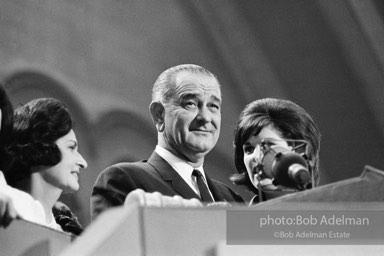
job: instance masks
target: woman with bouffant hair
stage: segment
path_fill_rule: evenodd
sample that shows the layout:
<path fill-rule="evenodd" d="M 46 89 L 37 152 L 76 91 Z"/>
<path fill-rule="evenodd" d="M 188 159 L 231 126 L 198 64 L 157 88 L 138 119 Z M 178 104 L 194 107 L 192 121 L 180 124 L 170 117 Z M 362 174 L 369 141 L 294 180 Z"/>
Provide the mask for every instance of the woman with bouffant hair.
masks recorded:
<path fill-rule="evenodd" d="M 14 158 L 12 166 L 4 173 L 8 184 L 29 194 L 42 206 L 45 214 L 45 225 L 53 228 L 78 234 L 81 232 L 81 227 L 76 218 L 72 216 L 67 217 L 61 227 L 56 222 L 63 219 L 60 214 L 68 210 L 61 204 L 59 208 L 54 207 L 62 193 L 77 191 L 79 188 L 79 177 L 80 169 L 87 168 L 87 163 L 78 151 L 78 143 L 74 132 L 72 128 L 72 119 L 68 109 L 61 101 L 51 98 L 40 98 L 31 101 L 15 110 L 12 137 L 12 142 L 8 148 Z M 53 208 L 56 215 L 54 219 L 52 212 Z"/>
<path fill-rule="evenodd" d="M 239 120 L 234 133 L 235 137 L 234 141 L 235 151 L 235 163 L 238 173 L 232 176 L 231 179 L 235 184 L 247 186 L 250 190 L 257 194 L 259 193 L 258 187 L 265 188 L 265 191 L 273 191 L 274 195 L 279 194 L 274 192 L 280 190 L 281 186 L 275 186 L 272 179 L 258 174 L 257 168 L 260 168 L 260 161 L 263 155 L 262 144 L 268 142 L 268 147 L 272 148 L 276 147 L 285 148 L 290 151 L 296 148 L 295 141 L 308 143 L 306 146 L 295 150 L 306 154 L 310 164 L 313 177 L 311 187 L 319 185 L 319 162 L 320 134 L 317 126 L 310 115 L 301 107 L 292 101 L 280 99 L 266 98 L 254 101 L 247 105 L 240 115 Z M 262 196 L 264 200 L 268 199 L 265 192 Z M 256 197 L 251 201 L 255 202 Z"/>
<path fill-rule="evenodd" d="M 72 128 L 72 120 L 67 108 L 58 100 L 46 98 L 33 100 L 16 109 L 14 115 L 13 143 L 10 147 L 15 156 L 15 160 L 11 171 L 6 174 L 6 178 L 9 185 L 16 187 L 20 186 L 20 181 L 28 177 L 39 166 L 53 166 L 60 162 L 61 158 L 61 153 L 55 141 L 70 132 Z"/>

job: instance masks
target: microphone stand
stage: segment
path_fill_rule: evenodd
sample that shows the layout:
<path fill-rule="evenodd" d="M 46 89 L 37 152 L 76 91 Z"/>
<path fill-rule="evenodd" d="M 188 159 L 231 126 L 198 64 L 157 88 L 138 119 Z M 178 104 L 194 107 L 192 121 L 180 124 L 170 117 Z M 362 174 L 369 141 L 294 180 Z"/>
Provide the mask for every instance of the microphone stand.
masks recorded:
<path fill-rule="evenodd" d="M 262 170 L 258 170 L 257 172 L 259 173 L 254 175 L 254 180 L 258 179 L 257 180 L 257 184 L 258 194 L 259 200 L 258 200 L 260 204 L 263 201 L 262 194 L 261 182 L 261 178 Z"/>

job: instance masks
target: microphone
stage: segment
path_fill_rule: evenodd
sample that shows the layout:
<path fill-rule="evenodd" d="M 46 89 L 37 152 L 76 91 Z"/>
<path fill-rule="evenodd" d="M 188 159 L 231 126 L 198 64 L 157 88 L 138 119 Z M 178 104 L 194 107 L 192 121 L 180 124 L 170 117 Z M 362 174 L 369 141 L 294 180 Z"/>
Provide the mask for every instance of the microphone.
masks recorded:
<path fill-rule="evenodd" d="M 301 155 L 295 152 L 283 147 L 275 146 L 277 147 L 270 148 L 265 152 L 263 158 L 261 162 L 263 167 L 263 172 L 266 177 L 274 180 L 275 185 L 281 185 L 287 187 L 294 187 L 303 190 L 311 181 L 311 177 L 310 173 L 308 169 L 308 164 L 305 158 Z"/>

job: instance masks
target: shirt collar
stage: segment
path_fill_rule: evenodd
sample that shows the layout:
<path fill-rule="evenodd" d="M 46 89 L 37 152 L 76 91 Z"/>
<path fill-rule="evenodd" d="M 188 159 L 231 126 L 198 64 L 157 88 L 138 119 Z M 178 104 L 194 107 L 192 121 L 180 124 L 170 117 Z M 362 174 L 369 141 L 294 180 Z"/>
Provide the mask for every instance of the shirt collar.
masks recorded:
<path fill-rule="evenodd" d="M 206 180 L 206 178 L 205 173 L 202 165 L 196 168 L 194 168 L 184 160 L 178 157 L 169 151 L 162 147 L 158 145 L 157 145 L 155 150 L 158 155 L 159 155 L 172 166 L 173 169 L 181 175 L 184 179 L 188 177 L 191 179 L 191 176 L 194 169 L 196 169 L 200 171 Z"/>

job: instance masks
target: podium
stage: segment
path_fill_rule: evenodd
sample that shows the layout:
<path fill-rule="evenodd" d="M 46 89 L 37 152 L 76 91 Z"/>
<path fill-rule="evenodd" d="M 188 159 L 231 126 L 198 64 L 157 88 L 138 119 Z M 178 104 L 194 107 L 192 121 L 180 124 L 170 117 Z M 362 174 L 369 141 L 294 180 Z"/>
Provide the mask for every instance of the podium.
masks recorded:
<path fill-rule="evenodd" d="M 283 204 L 287 207 L 291 203 L 298 202 L 294 205 L 303 205 L 313 202 L 384 202 L 384 172 L 371 166 L 366 165 L 360 176 L 336 182 L 308 190 L 283 196 L 270 200 L 261 203 L 258 207 L 268 209 L 279 207 Z"/>
<path fill-rule="evenodd" d="M 6 229 L 0 228 L 0 256 L 51 256 L 58 255 L 65 248 L 69 246 L 73 238 L 71 235 L 42 226 L 37 224 L 22 220 L 13 220 L 9 226 Z"/>
<path fill-rule="evenodd" d="M 145 255 L 150 256 L 175 255 L 214 256 L 231 255 L 235 256 L 242 255 L 263 255 L 267 253 L 271 255 L 280 255 L 270 253 L 278 249 L 271 249 L 277 245 L 256 245 L 238 246 L 226 245 L 227 225 L 227 210 L 250 210 L 247 206 L 210 208 L 150 208 L 133 205 L 129 207 L 119 207 L 106 211 L 99 216 L 91 226 L 67 248 L 59 256 L 67 256 L 77 255 L 86 256 L 96 256 Z M 345 203 L 327 202 L 303 204 L 297 203 L 289 204 L 295 209 L 351 209 L 377 209 L 378 207 L 384 211 L 384 205 L 373 202 L 367 203 L 349 202 Z M 349 246 L 330 245 L 329 247 L 338 250 Z M 286 204 L 282 203 L 280 209 L 286 209 Z M 238 254 L 234 252 L 250 252 L 247 254 Z M 380 246 L 380 251 L 384 250 L 384 246 Z M 255 250 L 261 254 L 252 254 Z M 257 206 L 251 210 L 259 210 Z M 290 248 L 287 244 L 282 246 Z M 371 248 L 371 247 L 363 245 L 363 247 Z M 307 252 L 311 250 L 309 246 Z"/>
<path fill-rule="evenodd" d="M 62 256 L 83 255 L 81 256 L 128 255 L 206 255 L 209 249 L 214 247 L 218 241 L 222 241 L 226 239 L 226 212 L 225 208 L 150 208 L 133 205 L 129 207 L 117 207 L 101 214 L 89 228 L 79 237 L 74 242 L 69 248 L 59 255 Z"/>
<path fill-rule="evenodd" d="M 284 210 L 291 209 L 314 210 L 335 209 L 339 210 L 372 209 L 384 210 L 384 173 L 368 166 L 360 177 L 338 182 L 308 191 L 300 192 L 271 200 L 252 207 L 244 206 L 188 208 L 154 208 L 135 205 L 123 207 L 115 207 L 104 212 L 86 229 L 84 233 L 62 252 L 59 256 L 70 256 L 74 255 L 93 256 L 145 255 L 149 256 L 174 255 L 214 256 L 263 255 L 314 255 L 314 248 L 324 248 L 335 253 L 332 255 L 360 255 L 353 253 L 358 251 L 352 245 L 302 246 L 298 245 L 294 246 L 288 245 L 277 246 L 273 245 L 226 245 L 227 233 L 227 214 L 228 210 Z M 384 245 L 371 246 L 363 245 L 364 251 L 379 256 L 384 250 Z M 373 189 L 376 193 L 369 193 Z M 316 252 L 324 251 L 320 249 Z"/>

